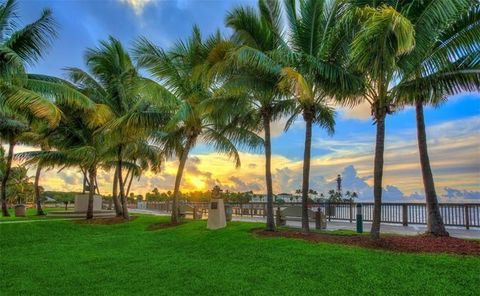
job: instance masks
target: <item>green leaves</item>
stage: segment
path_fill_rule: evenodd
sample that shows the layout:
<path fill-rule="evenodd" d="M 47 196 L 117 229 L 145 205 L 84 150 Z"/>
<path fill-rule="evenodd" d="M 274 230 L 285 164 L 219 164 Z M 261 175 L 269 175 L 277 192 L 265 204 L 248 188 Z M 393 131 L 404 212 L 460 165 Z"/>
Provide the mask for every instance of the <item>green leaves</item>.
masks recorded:
<path fill-rule="evenodd" d="M 367 7 L 357 9 L 357 16 L 362 20 L 362 25 L 361 29 L 356 35 L 353 40 L 350 54 L 353 64 L 362 71 L 366 71 L 376 79 L 383 76 L 387 75 L 395 70 L 397 60 L 400 56 L 409 52 L 415 47 L 415 32 L 414 27 L 410 20 L 392 7 L 388 6 L 383 6 L 376 8 Z"/>
<path fill-rule="evenodd" d="M 56 35 L 56 25 L 50 10 L 46 9 L 42 13 L 39 19 L 19 30 L 14 32 L 3 42 L 3 46 L 10 48 L 14 52 L 27 64 L 32 64 L 42 57 L 45 48 L 49 46 L 52 40 Z M 8 3 L 3 7 L 7 10 L 2 12 L 8 14 L 9 7 Z M 4 22 L 2 23 L 0 18 L 0 24 L 3 26 L 9 26 Z M 5 31 L 5 28 L 1 28 L 0 31 Z"/>
<path fill-rule="evenodd" d="M 417 8 L 418 12 L 410 16 L 417 23 L 416 30 L 420 33 L 416 35 L 417 41 L 415 49 L 409 54 L 402 57 L 399 63 L 399 82 L 390 90 L 398 105 L 411 104 L 421 101 L 426 104 L 438 105 L 449 96 L 464 91 L 478 91 L 480 87 L 480 42 L 480 3 L 473 1 L 460 1 L 445 3 L 441 1 L 432 1 L 428 6 Z M 425 29 L 417 24 L 434 26 L 429 34 L 425 34 Z"/>

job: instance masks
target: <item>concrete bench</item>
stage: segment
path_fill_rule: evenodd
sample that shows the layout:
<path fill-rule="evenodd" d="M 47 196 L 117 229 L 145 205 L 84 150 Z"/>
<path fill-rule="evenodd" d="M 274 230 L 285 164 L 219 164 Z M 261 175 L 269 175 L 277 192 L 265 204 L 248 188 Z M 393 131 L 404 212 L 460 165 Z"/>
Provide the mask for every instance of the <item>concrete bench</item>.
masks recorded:
<path fill-rule="evenodd" d="M 302 221 L 302 206 L 290 206 L 283 209 L 277 208 L 276 216 L 277 220 L 277 225 L 281 225 L 285 226 L 287 221 Z M 326 229 L 326 217 L 323 211 L 314 211 L 308 208 L 308 218 L 309 222 L 315 222 L 316 229 Z"/>

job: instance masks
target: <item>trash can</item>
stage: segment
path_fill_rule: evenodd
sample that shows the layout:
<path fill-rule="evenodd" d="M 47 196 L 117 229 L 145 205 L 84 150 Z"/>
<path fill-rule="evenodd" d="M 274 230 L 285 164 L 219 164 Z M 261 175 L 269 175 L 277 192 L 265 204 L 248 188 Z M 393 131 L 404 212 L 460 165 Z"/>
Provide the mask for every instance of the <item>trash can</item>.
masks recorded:
<path fill-rule="evenodd" d="M 25 205 L 21 204 L 17 204 L 19 205 L 15 205 L 14 210 L 16 218 L 17 217 L 26 217 L 26 209 Z"/>
<path fill-rule="evenodd" d="M 232 206 L 227 204 L 223 207 L 225 207 L 225 211 L 226 221 L 230 222 L 232 219 Z"/>

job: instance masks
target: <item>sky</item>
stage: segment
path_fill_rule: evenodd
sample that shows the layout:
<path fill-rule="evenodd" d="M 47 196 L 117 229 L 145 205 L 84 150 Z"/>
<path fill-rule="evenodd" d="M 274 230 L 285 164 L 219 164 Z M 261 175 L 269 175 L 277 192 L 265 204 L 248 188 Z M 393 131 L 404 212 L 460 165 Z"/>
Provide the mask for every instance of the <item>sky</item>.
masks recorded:
<path fill-rule="evenodd" d="M 188 37 L 194 24 L 199 26 L 204 36 L 219 30 L 227 36 L 230 32 L 223 25 L 226 12 L 238 5 L 254 5 L 256 1 L 244 0 L 219 1 L 215 0 L 19 0 L 19 13 L 22 23 L 28 23 L 37 18 L 43 8 L 51 8 L 59 27 L 59 34 L 45 58 L 31 68 L 31 72 L 63 77 L 62 67 L 84 67 L 83 56 L 86 48 L 98 46 L 99 41 L 111 35 L 119 39 L 128 47 L 140 36 L 144 36 L 167 50 L 175 41 Z M 442 201 L 465 201 L 480 202 L 480 93 L 463 93 L 452 97 L 439 108 L 426 107 L 425 112 L 430 156 L 437 192 Z M 337 109 L 335 134 L 330 136 L 316 126 L 313 130 L 311 177 L 311 188 L 319 192 L 325 192 L 336 187 L 334 180 L 338 174 L 342 174 L 344 190 L 358 191 L 361 200 L 372 200 L 373 162 L 375 127 L 372 122 L 368 105 L 361 105 L 353 109 Z M 424 196 L 416 139 L 415 110 L 407 108 L 387 118 L 384 183 L 384 201 L 422 201 Z M 237 170 L 232 161 L 200 143 L 192 152 L 187 163 L 182 187 L 182 191 L 209 190 L 216 184 L 227 190 L 265 192 L 263 151 L 241 151 L 242 166 Z M 284 119 L 273 124 L 272 157 L 272 168 L 274 193 L 292 192 L 301 187 L 303 150 L 305 128 L 301 120 L 297 121 L 288 132 L 283 132 Z M 160 190 L 173 190 L 177 161 L 167 161 L 161 174 L 148 172 L 139 180 L 134 181 L 131 190 L 137 194 L 144 194 L 156 187 Z M 81 176 L 76 170 L 49 170 L 42 175 L 41 184 L 48 190 L 76 191 L 81 190 Z M 105 194 L 111 193 L 112 172 L 99 172 L 100 193 Z M 29 150 L 31 147 L 18 147 L 15 152 Z"/>

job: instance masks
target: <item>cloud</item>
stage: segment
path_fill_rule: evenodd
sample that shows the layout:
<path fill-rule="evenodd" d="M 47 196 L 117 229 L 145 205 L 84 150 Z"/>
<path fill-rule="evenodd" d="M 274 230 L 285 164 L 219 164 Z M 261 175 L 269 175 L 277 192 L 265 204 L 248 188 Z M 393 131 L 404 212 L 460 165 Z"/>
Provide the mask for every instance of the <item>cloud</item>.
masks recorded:
<path fill-rule="evenodd" d="M 362 103 L 352 108 L 341 107 L 339 108 L 340 112 L 339 112 L 342 119 L 355 119 L 364 121 L 369 120 L 371 120 L 371 107 L 369 103 L 367 102 L 362 102 Z"/>
<path fill-rule="evenodd" d="M 250 183 L 245 182 L 241 179 L 237 177 L 233 176 L 232 176 L 228 179 L 234 183 L 234 186 L 231 186 L 231 190 L 236 191 L 244 192 L 248 191 L 252 191 L 257 192 L 263 188 L 260 184 L 254 182 Z"/>
<path fill-rule="evenodd" d="M 136 15 L 140 15 L 142 14 L 144 9 L 147 5 L 158 1 L 156 0 L 118 0 L 118 1 L 127 5 L 131 7 L 134 11 Z"/>
<path fill-rule="evenodd" d="M 445 193 L 441 195 L 443 200 L 450 201 L 457 201 L 455 202 L 470 200 L 480 200 L 480 191 L 461 190 L 453 188 L 445 187 L 444 190 Z"/>
<path fill-rule="evenodd" d="M 480 128 L 480 117 L 476 116 L 429 126 L 427 130 L 429 138 L 429 151 L 437 193 L 442 200 L 478 199 L 480 168 L 478 132 Z M 367 134 L 357 134 L 351 137 L 332 139 L 321 138 L 314 141 L 313 150 L 320 149 L 326 152 L 312 156 L 310 184 L 311 189 L 325 193 L 334 188 L 336 175 L 342 173 L 344 189 L 359 192 L 361 200 L 372 200 L 374 136 Z M 260 193 L 266 192 L 264 170 L 265 160 L 263 153 L 239 152 L 243 166 L 237 169 L 231 159 L 223 155 L 208 151 L 200 153 L 194 150 L 187 161 L 181 185 L 182 191 L 201 190 L 208 190 L 217 184 L 231 191 L 254 191 Z M 384 185 L 384 197 L 386 201 L 410 201 L 423 199 L 423 186 L 418 156 L 415 129 L 404 129 L 387 135 L 385 148 Z M 273 153 L 272 160 L 273 189 L 275 193 L 286 192 L 293 192 L 301 187 L 303 163 L 302 159 Z M 143 195 L 156 187 L 161 191 L 173 190 L 179 161 L 169 160 L 163 165 L 162 172 L 157 175 L 147 171 L 140 179 L 133 182 L 132 191 Z M 81 190 L 82 176 L 74 169 L 65 169 L 61 174 L 55 171 L 45 172 L 41 184 L 48 190 Z M 99 173 L 99 183 L 102 193 L 111 192 L 113 171 Z M 19 145 L 15 152 L 29 150 Z M 293 145 L 291 142 L 283 145 Z"/>

